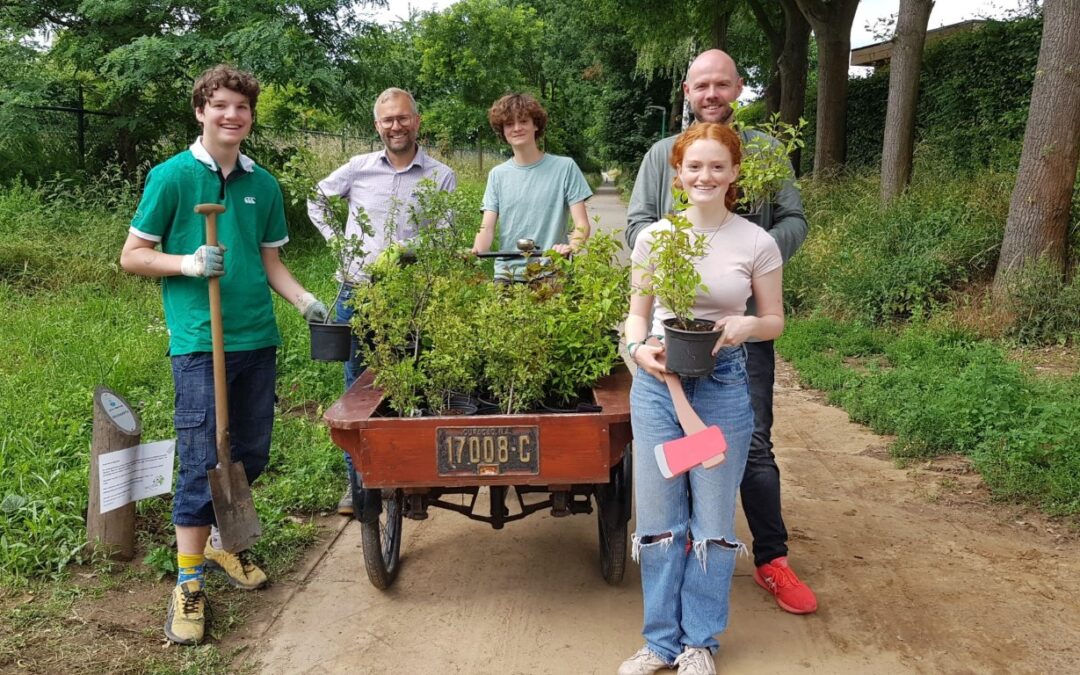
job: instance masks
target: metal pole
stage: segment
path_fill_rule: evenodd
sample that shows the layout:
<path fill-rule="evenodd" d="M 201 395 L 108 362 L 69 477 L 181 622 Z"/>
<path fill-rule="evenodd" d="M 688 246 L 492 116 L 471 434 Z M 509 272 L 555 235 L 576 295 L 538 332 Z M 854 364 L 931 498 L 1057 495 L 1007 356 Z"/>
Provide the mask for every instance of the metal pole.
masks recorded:
<path fill-rule="evenodd" d="M 85 147 L 86 117 L 84 107 L 84 94 L 83 87 L 80 82 L 77 89 L 78 93 L 77 126 L 77 142 L 79 157 L 79 166 L 80 170 L 85 168 Z"/>

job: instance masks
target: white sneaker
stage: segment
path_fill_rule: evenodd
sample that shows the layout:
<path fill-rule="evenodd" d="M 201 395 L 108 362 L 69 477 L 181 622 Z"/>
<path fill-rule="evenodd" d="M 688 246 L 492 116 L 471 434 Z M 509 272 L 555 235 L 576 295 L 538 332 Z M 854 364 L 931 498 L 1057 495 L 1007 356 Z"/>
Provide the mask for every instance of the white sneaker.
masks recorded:
<path fill-rule="evenodd" d="M 621 664 L 617 672 L 620 675 L 652 675 L 662 669 L 668 668 L 672 665 L 665 661 L 658 655 L 651 651 L 647 646 L 644 646 L 632 656 Z"/>
<path fill-rule="evenodd" d="M 676 659 L 675 663 L 678 667 L 677 672 L 681 675 L 716 675 L 715 663 L 712 654 L 709 649 L 685 646 L 683 651 Z"/>

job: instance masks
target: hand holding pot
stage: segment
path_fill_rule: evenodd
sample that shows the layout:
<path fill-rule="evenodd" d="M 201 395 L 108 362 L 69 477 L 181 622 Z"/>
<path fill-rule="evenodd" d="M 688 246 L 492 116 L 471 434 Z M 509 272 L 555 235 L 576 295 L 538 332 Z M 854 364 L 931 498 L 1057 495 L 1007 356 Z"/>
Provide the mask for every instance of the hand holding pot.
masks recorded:
<path fill-rule="evenodd" d="M 663 383 L 665 374 L 667 372 L 666 367 L 666 354 L 662 344 L 651 344 L 646 342 L 641 344 L 635 349 L 632 357 L 635 363 Z"/>
<path fill-rule="evenodd" d="M 717 341 L 712 351 L 713 356 L 717 354 L 721 348 L 740 345 L 748 339 L 752 337 L 757 326 L 758 317 L 738 315 L 740 316 L 728 316 L 716 321 L 714 325 L 716 330 L 722 330 L 721 336 Z"/>
<path fill-rule="evenodd" d="M 306 321 L 317 323 L 324 323 L 328 316 L 328 310 L 325 304 L 315 298 L 314 294 L 308 293 L 303 293 L 295 304 L 296 307 Z"/>

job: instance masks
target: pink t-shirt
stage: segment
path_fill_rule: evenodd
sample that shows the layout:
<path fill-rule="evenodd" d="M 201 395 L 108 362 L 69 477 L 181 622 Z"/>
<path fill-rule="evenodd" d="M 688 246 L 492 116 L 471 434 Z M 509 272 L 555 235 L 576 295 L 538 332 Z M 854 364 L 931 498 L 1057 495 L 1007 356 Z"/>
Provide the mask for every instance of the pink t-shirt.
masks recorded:
<path fill-rule="evenodd" d="M 706 254 L 696 265 L 707 291 L 699 290 L 693 312 L 696 318 L 714 321 L 727 316 L 745 314 L 748 299 L 752 293 L 752 277 L 766 274 L 782 266 L 781 253 L 774 239 L 764 229 L 739 216 L 733 214 L 720 228 L 691 228 L 692 236 L 704 237 L 708 243 Z M 653 238 L 657 231 L 673 228 L 669 220 L 663 219 L 643 229 L 637 238 L 631 257 L 632 263 L 651 272 L 655 268 L 650 261 Z M 652 333 L 663 334 L 662 321 L 674 316 L 657 298 L 654 302 Z"/>

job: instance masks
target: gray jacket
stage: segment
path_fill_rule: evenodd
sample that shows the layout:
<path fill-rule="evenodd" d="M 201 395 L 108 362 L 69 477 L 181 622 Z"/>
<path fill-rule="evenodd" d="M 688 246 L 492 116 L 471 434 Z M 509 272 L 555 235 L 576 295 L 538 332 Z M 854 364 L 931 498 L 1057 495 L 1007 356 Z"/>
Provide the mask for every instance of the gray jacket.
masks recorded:
<path fill-rule="evenodd" d="M 627 212 L 628 222 L 625 232 L 626 242 L 632 250 L 639 231 L 665 217 L 672 209 L 672 184 L 676 174 L 669 162 L 670 154 L 677 136 L 672 136 L 654 143 L 644 158 L 639 169 Z M 799 191 L 792 181 L 788 180 L 771 202 L 763 207 L 759 224 L 777 241 L 785 265 L 806 238 L 808 228 Z M 739 133 L 745 148 L 751 138 L 761 136 L 775 140 L 758 131 L 744 130 Z"/>

